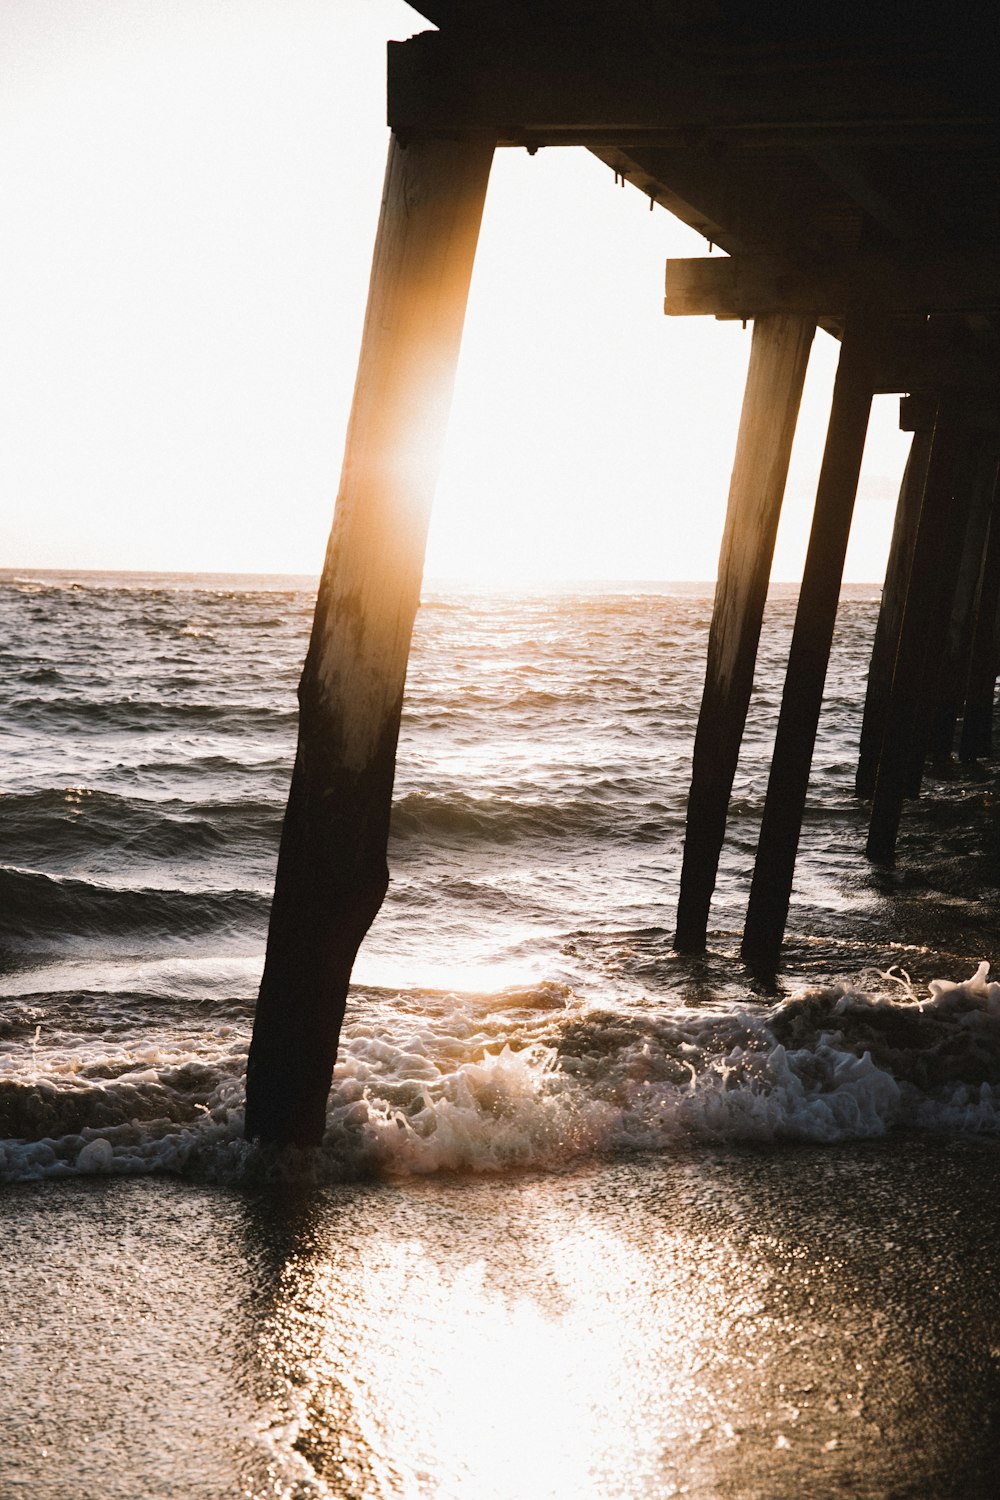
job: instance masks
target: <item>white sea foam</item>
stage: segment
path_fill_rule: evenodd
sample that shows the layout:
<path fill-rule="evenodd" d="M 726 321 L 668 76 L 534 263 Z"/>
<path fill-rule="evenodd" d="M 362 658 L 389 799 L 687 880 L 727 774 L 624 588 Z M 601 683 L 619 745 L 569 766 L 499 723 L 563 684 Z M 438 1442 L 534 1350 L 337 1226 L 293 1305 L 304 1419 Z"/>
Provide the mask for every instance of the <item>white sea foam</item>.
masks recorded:
<path fill-rule="evenodd" d="M 528 994 L 515 1006 L 451 999 L 418 1014 L 401 999 L 394 1018 L 357 1021 L 346 1030 L 331 1091 L 325 1146 L 313 1153 L 264 1153 L 242 1142 L 244 1048 L 221 1036 L 207 1057 L 156 1046 L 46 1065 L 44 1049 L 4 1068 L 0 1093 L 14 1136 L 0 1145 L 0 1172 L 8 1181 L 82 1174 L 184 1173 L 232 1180 L 247 1174 L 299 1172 L 336 1179 L 371 1172 L 402 1174 L 559 1167 L 594 1154 L 671 1149 L 700 1142 L 825 1143 L 876 1137 L 895 1127 L 1000 1134 L 1000 990 L 983 963 L 966 982 L 934 981 L 926 998 L 914 997 L 905 982 L 887 975 L 877 992 L 843 985 L 812 989 L 768 1011 L 729 1014 L 676 1008 L 662 1015 L 569 1004 L 554 1013 L 550 986 L 533 1009 Z"/>

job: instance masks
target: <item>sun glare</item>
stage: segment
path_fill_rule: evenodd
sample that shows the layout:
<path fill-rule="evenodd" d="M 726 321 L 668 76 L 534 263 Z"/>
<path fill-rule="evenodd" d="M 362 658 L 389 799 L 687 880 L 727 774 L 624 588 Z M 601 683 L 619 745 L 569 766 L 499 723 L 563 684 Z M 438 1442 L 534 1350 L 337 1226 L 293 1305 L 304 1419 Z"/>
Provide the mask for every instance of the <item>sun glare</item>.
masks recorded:
<path fill-rule="evenodd" d="M 445 1258 L 418 1239 L 391 1237 L 368 1244 L 364 1258 L 347 1272 L 334 1250 L 303 1256 L 286 1265 L 280 1297 L 263 1334 L 263 1357 L 297 1395 L 290 1436 L 320 1475 L 346 1448 L 362 1470 L 380 1463 L 375 1455 L 394 1452 L 394 1474 L 384 1476 L 386 1493 L 448 1497 L 474 1494 L 481 1500 L 574 1495 L 575 1500 L 604 1500 L 659 1482 L 658 1494 L 680 1493 L 667 1476 L 697 1475 L 704 1437 L 732 1445 L 741 1402 L 755 1397 L 729 1378 L 721 1328 L 743 1335 L 754 1301 L 755 1270 L 711 1244 L 666 1231 L 654 1249 L 633 1244 L 595 1223 L 568 1235 L 552 1231 L 542 1219 L 526 1240 L 509 1241 L 510 1276 L 503 1279 L 479 1254 L 464 1259 L 456 1220 L 456 1247 Z M 637 1319 L 633 1296 L 647 1297 L 650 1284 L 657 1292 Z M 621 1440 L 628 1434 L 629 1474 L 621 1473 Z"/>

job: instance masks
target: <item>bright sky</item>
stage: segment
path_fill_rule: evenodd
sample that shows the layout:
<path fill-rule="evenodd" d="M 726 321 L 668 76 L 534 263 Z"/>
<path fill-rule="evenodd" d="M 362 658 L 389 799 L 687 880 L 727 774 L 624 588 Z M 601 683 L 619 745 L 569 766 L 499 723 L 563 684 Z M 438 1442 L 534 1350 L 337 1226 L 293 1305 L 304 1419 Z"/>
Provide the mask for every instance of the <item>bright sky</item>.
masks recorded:
<path fill-rule="evenodd" d="M 350 401 L 385 157 L 384 42 L 427 27 L 401 0 L 3 0 L 0 16 L 0 172 L 4 209 L 0 238 L 0 560 L 10 566 L 317 572 L 323 560 Z M 707 254 L 706 242 L 615 179 L 585 151 L 499 152 L 494 164 L 428 557 L 428 574 L 505 583 L 527 578 L 714 578 L 750 336 L 737 325 L 662 316 L 663 262 L 668 255 Z M 896 398 L 877 399 L 846 575 L 856 581 L 880 580 L 906 441 L 898 431 Z M 773 574 L 790 580 L 800 573 L 836 358 L 834 342 L 817 335 Z"/>

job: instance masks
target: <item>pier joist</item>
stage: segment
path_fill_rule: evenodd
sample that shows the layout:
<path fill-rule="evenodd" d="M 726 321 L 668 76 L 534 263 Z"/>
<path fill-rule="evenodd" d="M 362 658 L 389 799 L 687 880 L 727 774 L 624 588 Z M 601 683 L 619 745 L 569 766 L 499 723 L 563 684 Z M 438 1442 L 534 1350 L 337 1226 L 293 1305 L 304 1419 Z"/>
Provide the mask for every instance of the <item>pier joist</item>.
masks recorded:
<path fill-rule="evenodd" d="M 860 252 L 825 263 L 788 267 L 762 256 L 703 257 L 667 260 L 665 311 L 673 315 L 709 315 L 722 319 L 747 319 L 775 313 L 794 313 L 841 317 L 846 311 L 866 307 L 882 314 L 985 313 L 1000 309 L 1000 246 L 972 252 L 955 250 L 930 254 L 916 249 L 904 259 L 897 254 Z"/>

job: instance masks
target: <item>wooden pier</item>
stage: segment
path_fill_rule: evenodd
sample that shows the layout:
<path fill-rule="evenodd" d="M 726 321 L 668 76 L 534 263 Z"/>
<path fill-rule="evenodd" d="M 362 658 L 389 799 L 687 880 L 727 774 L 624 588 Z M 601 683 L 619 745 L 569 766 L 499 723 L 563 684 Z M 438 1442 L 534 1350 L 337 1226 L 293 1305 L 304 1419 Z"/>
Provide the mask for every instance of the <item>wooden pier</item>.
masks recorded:
<path fill-rule="evenodd" d="M 585 146 L 635 189 L 700 232 L 725 254 L 667 262 L 665 312 L 753 321 L 753 341 L 722 547 L 689 802 L 675 945 L 686 952 L 703 949 L 749 698 L 778 521 L 810 345 L 819 326 L 842 342 L 743 939 L 743 958 L 759 974 L 778 966 L 871 399 L 878 393 L 900 393 L 902 427 L 914 433 L 890 551 L 859 749 L 857 794 L 872 804 L 868 856 L 891 863 L 906 798 L 919 794 L 925 756 L 988 756 L 1000 649 L 1000 200 L 999 11 L 976 0 L 928 9 L 855 3 L 816 7 L 786 0 L 763 6 L 716 0 L 414 0 L 414 8 L 436 28 L 388 47 L 388 114 L 392 135 L 359 371 L 337 506 L 300 693 L 300 739 L 283 837 L 247 1085 L 247 1136 L 272 1144 L 319 1142 L 352 963 L 387 888 L 386 845 L 402 694 L 428 518 L 493 150 Z"/>

